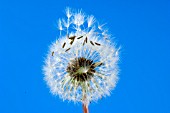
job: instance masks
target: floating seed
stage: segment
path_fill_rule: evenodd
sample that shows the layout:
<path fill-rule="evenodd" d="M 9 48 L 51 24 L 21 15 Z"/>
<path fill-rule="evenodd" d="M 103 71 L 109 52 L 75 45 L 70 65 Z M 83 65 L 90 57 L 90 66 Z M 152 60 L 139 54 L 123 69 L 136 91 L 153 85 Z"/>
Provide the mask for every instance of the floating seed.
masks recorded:
<path fill-rule="evenodd" d="M 67 48 L 65 52 L 69 51 L 70 49 L 69 47 L 68 50 Z"/>
<path fill-rule="evenodd" d="M 86 37 L 83 43 L 83 47 L 85 44 L 86 42 L 87 44 L 87 37 Z"/>
<path fill-rule="evenodd" d="M 74 40 L 76 36 L 72 36 L 70 37 L 69 38 L 69 39 Z"/>
<path fill-rule="evenodd" d="M 73 39 L 70 43 L 72 45 L 74 41 Z"/>
<path fill-rule="evenodd" d="M 87 44 L 87 38 L 86 36 L 85 41 Z"/>
<path fill-rule="evenodd" d="M 94 47 L 94 44 L 91 40 L 90 42 Z"/>
<path fill-rule="evenodd" d="M 84 37 L 82 36 L 81 36 L 76 39 L 80 39 Z"/>
<path fill-rule="evenodd" d="M 66 44 L 65 41 L 62 47 L 63 48 L 64 48 Z"/>
<path fill-rule="evenodd" d="M 52 53 L 52 57 L 54 54 L 54 50 Z"/>
<path fill-rule="evenodd" d="M 94 43 L 99 46 L 102 45 L 96 42 Z"/>

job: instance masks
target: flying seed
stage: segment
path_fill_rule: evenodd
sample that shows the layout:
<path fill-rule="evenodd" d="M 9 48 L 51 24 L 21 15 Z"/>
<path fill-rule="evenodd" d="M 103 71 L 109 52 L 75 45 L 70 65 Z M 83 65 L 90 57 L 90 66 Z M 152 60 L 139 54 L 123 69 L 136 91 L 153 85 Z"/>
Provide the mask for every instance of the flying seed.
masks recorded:
<path fill-rule="evenodd" d="M 81 36 L 76 39 L 80 39 L 84 37 L 82 36 Z"/>
<path fill-rule="evenodd" d="M 54 54 L 54 50 L 52 53 L 52 57 Z"/>
<path fill-rule="evenodd" d="M 87 37 L 86 37 L 83 43 L 83 47 L 85 44 L 86 42 L 87 44 Z"/>
<path fill-rule="evenodd" d="M 74 40 L 76 36 L 72 36 L 70 37 L 69 38 L 69 39 Z"/>
<path fill-rule="evenodd" d="M 96 42 L 94 43 L 99 46 L 102 45 Z"/>
<path fill-rule="evenodd" d="M 70 49 L 69 47 L 68 50 L 67 48 L 65 52 L 69 51 Z"/>
<path fill-rule="evenodd" d="M 87 38 L 86 36 L 85 41 L 87 44 Z"/>
<path fill-rule="evenodd" d="M 90 42 L 94 47 L 94 44 L 91 40 Z"/>
<path fill-rule="evenodd" d="M 63 48 L 64 48 L 66 44 L 65 41 L 62 47 Z"/>
<path fill-rule="evenodd" d="M 74 39 L 69 43 L 72 45 L 74 41 Z"/>

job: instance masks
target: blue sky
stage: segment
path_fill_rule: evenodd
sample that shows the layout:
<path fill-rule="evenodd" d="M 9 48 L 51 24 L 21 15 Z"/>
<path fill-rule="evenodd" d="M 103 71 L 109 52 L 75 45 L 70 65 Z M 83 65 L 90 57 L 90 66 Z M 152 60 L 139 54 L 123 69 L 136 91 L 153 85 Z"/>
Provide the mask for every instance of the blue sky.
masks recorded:
<path fill-rule="evenodd" d="M 98 103 L 92 103 L 90 106 L 90 113 L 170 113 L 170 34 L 170 0 L 92 0 L 66 0 L 18 0 L 0 0 L 0 113 L 82 113 L 82 108 L 81 104 L 76 104 L 64 102 L 57 97 L 50 94 L 48 88 L 43 80 L 42 67 L 44 58 L 47 52 L 49 44 L 56 39 L 58 32 L 56 28 L 57 19 L 64 16 L 63 12 L 66 6 L 77 9 L 81 8 L 88 14 L 92 14 L 101 22 L 107 22 L 111 33 L 116 37 L 115 41 L 122 46 L 120 66 L 121 70 L 119 77 L 121 78 L 111 96 L 98 101 Z"/>

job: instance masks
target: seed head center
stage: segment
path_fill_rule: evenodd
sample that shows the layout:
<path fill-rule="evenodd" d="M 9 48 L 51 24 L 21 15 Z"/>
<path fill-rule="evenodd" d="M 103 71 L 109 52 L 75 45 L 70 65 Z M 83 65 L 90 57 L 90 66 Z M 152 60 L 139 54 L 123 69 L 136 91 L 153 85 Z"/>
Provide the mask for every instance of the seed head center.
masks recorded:
<path fill-rule="evenodd" d="M 101 65 L 103 63 L 96 62 L 98 63 L 94 63 L 93 60 L 87 59 L 83 57 L 79 57 L 81 58 L 76 58 L 69 63 L 66 70 L 67 70 L 67 71 L 72 78 L 73 76 L 73 80 L 81 81 L 82 82 L 90 80 L 94 75 L 94 74 L 96 71 L 95 69 L 96 67 Z"/>
<path fill-rule="evenodd" d="M 88 67 L 80 67 L 77 71 L 78 75 L 79 74 L 87 73 L 89 69 Z"/>

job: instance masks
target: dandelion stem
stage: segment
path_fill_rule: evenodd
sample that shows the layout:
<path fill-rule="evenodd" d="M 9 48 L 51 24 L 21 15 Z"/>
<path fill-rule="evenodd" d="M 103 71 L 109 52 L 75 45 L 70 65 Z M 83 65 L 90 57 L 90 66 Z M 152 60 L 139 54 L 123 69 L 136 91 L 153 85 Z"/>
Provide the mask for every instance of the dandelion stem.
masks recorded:
<path fill-rule="evenodd" d="M 84 104 L 83 102 L 83 113 L 89 113 L 88 106 L 88 104 Z"/>

